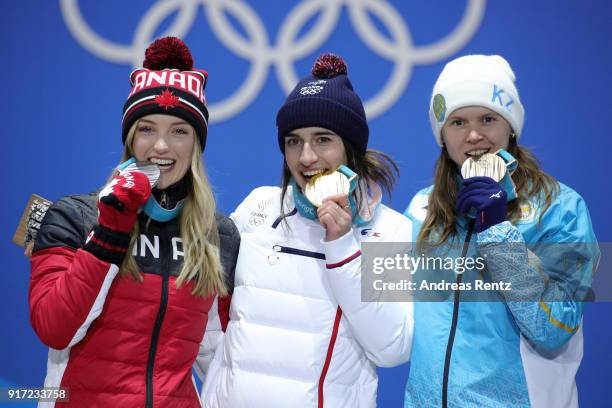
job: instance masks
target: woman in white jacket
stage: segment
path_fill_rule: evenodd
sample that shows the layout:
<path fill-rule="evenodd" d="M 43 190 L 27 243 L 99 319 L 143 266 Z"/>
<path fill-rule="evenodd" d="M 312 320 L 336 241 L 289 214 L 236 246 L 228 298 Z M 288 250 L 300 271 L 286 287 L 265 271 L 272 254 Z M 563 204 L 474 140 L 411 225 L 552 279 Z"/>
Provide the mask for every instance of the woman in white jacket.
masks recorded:
<path fill-rule="evenodd" d="M 367 148 L 369 131 L 362 102 L 353 90 L 343 59 L 327 53 L 316 60 L 311 74 L 298 83 L 278 112 L 277 119 L 279 144 L 284 156 L 283 187 L 260 187 L 251 192 L 231 216 L 240 231 L 242 241 L 236 268 L 235 284 L 230 311 L 230 319 L 222 346 L 218 348 L 205 380 L 202 396 L 206 407 L 371 407 L 376 405 L 377 366 L 390 367 L 406 362 L 410 356 L 413 322 L 411 304 L 395 302 L 366 302 L 361 299 L 361 242 L 409 242 L 412 238 L 412 222 L 381 203 L 382 189 L 392 190 L 397 170 L 395 163 L 385 154 Z M 359 180 L 349 194 L 328 196 L 317 209 L 301 192 L 314 175 L 335 169 L 344 164 L 356 173 Z"/>

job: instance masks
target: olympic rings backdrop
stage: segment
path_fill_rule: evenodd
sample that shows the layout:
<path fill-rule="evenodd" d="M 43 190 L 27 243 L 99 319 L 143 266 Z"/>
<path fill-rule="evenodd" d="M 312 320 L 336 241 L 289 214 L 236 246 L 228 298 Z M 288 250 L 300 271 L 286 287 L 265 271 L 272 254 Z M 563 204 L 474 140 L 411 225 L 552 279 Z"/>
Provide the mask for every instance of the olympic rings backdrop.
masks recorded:
<path fill-rule="evenodd" d="M 196 67 L 210 72 L 206 93 L 212 117 L 205 157 L 220 207 L 226 213 L 231 212 L 253 187 L 279 183 L 282 159 L 276 143 L 275 114 L 290 88 L 308 72 L 315 57 L 326 50 L 345 56 L 353 84 L 365 102 L 371 126 L 370 146 L 391 153 L 401 165 L 401 180 L 388 204 L 402 212 L 415 192 L 431 182 L 433 165 L 439 151 L 432 136 L 427 116 L 428 104 L 434 81 L 445 63 L 456 56 L 477 53 L 504 55 L 515 70 L 519 92 L 527 114 L 521 143 L 533 149 L 547 171 L 582 194 L 588 204 L 599 241 L 608 242 L 612 239 L 610 161 L 612 54 L 609 43 L 612 34 L 612 2 L 605 0 L 444 0 L 416 1 L 338 0 L 287 1 L 195 0 L 118 1 L 67 0 L 37 1 L 3 1 L 2 60 L 3 161 L 1 226 L 2 272 L 0 319 L 2 323 L 0 383 L 22 386 L 41 386 L 44 378 L 47 351 L 30 328 L 27 301 L 29 262 L 10 241 L 29 195 L 34 192 L 54 201 L 64 195 L 92 191 L 103 184 L 121 153 L 120 124 L 122 106 L 128 93 L 128 73 L 141 63 L 144 49 L 153 38 L 172 34 L 184 38 L 192 49 Z M 609 407 L 608 379 L 612 376 L 612 345 L 611 303 L 599 302 L 587 305 L 584 319 L 585 355 L 578 377 L 580 402 L 583 407 Z M 380 370 L 379 407 L 401 407 L 408 366 Z"/>

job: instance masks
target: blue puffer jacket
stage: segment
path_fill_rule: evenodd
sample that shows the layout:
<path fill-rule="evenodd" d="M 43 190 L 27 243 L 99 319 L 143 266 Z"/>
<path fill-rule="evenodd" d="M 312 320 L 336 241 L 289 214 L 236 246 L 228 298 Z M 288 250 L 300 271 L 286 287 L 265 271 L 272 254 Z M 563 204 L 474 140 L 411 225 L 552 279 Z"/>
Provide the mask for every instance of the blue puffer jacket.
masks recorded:
<path fill-rule="evenodd" d="M 478 234 L 472 233 L 469 219 L 458 218 L 457 233 L 450 241 L 456 245 L 445 244 L 436 250 L 448 256 L 484 257 L 487 271 L 494 280 L 510 283 L 511 292 L 493 291 L 494 301 L 466 301 L 467 292 L 449 290 L 447 301 L 429 302 L 415 301 L 415 326 L 410 373 L 405 396 L 405 407 L 577 407 L 575 375 L 582 358 L 582 334 L 581 325 L 583 305 L 579 300 L 590 290 L 591 278 L 599 261 L 599 251 L 586 204 L 575 191 L 561 184 L 559 194 L 538 222 L 542 210 L 535 201 L 521 207 L 521 219 L 514 227 L 508 220 Z M 424 221 L 431 186 L 420 191 L 412 200 L 405 214 L 416 221 Z M 457 274 L 430 270 L 426 279 L 455 282 Z M 473 285 L 479 277 L 476 270 L 464 272 L 460 279 Z"/>

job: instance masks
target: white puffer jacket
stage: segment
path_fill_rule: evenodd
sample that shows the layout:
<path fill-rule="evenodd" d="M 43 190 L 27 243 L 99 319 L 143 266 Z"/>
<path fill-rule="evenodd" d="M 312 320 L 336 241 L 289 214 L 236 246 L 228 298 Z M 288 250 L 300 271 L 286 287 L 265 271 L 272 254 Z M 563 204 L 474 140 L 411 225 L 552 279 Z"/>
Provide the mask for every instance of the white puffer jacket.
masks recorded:
<path fill-rule="evenodd" d="M 284 223 L 280 221 L 280 187 L 262 187 L 256 189 L 245 199 L 231 216 L 241 234 L 241 244 L 236 269 L 235 286 L 230 309 L 230 320 L 223 343 L 217 351 L 206 376 L 203 389 L 203 400 L 206 407 L 238 408 L 243 407 L 372 407 L 376 405 L 377 378 L 375 365 L 386 367 L 398 365 L 407 361 L 410 356 L 413 326 L 412 303 L 380 302 L 361 302 L 361 242 L 411 242 L 413 224 L 404 216 L 381 204 L 370 202 L 374 217 L 366 226 L 355 227 L 343 237 L 331 242 L 324 242 L 324 229 L 317 221 L 305 218 L 292 210 Z M 285 198 L 285 210 L 295 208 L 290 187 Z"/>

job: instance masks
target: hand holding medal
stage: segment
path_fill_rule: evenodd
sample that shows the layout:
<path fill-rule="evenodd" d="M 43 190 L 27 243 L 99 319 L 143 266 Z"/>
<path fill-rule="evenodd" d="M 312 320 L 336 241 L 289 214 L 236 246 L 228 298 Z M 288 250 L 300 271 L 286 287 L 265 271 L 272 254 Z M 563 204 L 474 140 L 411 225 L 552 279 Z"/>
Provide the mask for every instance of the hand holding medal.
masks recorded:
<path fill-rule="evenodd" d="M 348 176 L 339 168 L 333 171 L 324 173 L 313 177 L 304 188 L 304 194 L 311 203 L 317 207 L 317 214 L 320 222 L 326 230 L 325 241 L 332 241 L 346 234 L 352 228 L 352 213 L 349 201 L 349 195 L 351 192 L 351 183 L 356 181 L 357 175 L 351 172 L 352 176 Z"/>
<path fill-rule="evenodd" d="M 507 194 L 499 182 L 506 176 L 507 166 L 504 160 L 496 154 L 485 154 L 476 159 L 468 158 L 461 167 L 461 173 L 463 177 L 462 188 L 457 197 L 456 208 L 460 213 L 476 219 L 475 227 L 477 232 L 481 232 L 493 225 L 498 224 L 506 220 L 507 204 Z"/>
<path fill-rule="evenodd" d="M 159 167 L 155 164 L 149 161 L 138 161 L 134 158 L 132 158 L 118 166 L 117 169 L 120 172 L 132 172 L 136 171 L 144 174 L 148 178 L 149 182 L 151 188 L 155 187 L 160 177 L 160 172 Z"/>

